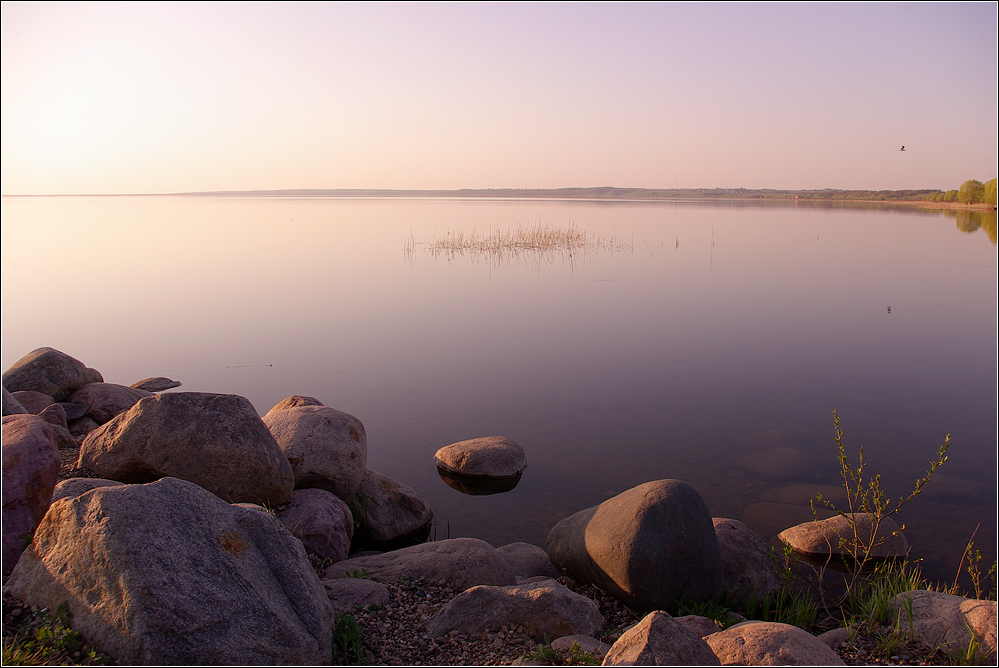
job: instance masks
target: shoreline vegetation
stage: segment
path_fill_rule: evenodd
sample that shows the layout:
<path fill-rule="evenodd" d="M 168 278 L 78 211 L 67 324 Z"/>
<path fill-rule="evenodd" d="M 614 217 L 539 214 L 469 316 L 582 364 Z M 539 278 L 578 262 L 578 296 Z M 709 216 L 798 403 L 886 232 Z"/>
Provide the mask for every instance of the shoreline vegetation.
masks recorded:
<path fill-rule="evenodd" d="M 946 191 L 929 189 L 911 190 L 843 190 L 837 189 L 795 190 L 733 188 L 686 188 L 661 189 L 610 187 L 593 187 L 542 189 L 522 188 L 434 190 L 384 189 L 295 189 L 203 191 L 170 193 L 56 195 L 7 195 L 3 197 L 222 197 L 297 198 L 415 198 L 482 199 L 569 199 L 637 201 L 757 201 L 793 203 L 867 203 L 912 205 L 932 209 L 955 209 L 996 210 L 996 178 L 984 184 L 975 180 L 965 182 L 960 189 Z"/>

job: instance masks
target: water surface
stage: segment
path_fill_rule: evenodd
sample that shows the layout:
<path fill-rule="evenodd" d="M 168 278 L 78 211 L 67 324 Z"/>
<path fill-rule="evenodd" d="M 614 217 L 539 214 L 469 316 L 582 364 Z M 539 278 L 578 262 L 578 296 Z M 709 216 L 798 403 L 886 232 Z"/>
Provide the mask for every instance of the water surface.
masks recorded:
<path fill-rule="evenodd" d="M 838 409 L 849 448 L 864 445 L 871 472 L 880 472 L 892 496 L 909 490 L 951 433 L 950 460 L 903 516 L 910 542 L 931 578 L 952 580 L 964 546 L 980 522 L 976 544 L 996 556 L 996 462 L 997 261 L 994 214 L 982 220 L 924 211 L 658 202 L 130 198 L 3 199 L 3 368 L 40 345 L 61 349 L 123 385 L 159 374 L 182 380 L 182 390 L 235 393 L 247 397 L 261 414 L 289 394 L 307 394 L 361 419 L 368 433 L 368 466 L 416 488 L 436 509 L 437 537 L 474 536 L 498 545 L 521 540 L 543 545 L 553 523 L 648 479 L 680 478 L 699 488 L 714 516 L 742 518 L 767 540 L 787 525 L 806 520 L 812 487 L 839 484 L 831 411 Z M 507 493 L 469 497 L 441 481 L 431 458 L 437 448 L 462 439 L 504 435 L 523 445 L 530 463 L 519 484 Z M 480 236 L 538 226 L 584 232 L 592 243 L 572 251 L 432 252 L 434 241 L 455 233 Z"/>

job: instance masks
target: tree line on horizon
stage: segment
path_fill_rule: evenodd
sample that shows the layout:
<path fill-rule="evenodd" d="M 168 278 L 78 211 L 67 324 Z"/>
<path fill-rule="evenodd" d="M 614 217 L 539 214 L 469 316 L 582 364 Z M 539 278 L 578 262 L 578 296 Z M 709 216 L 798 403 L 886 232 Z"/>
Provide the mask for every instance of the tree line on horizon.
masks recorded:
<path fill-rule="evenodd" d="M 925 197 L 926 201 L 947 202 L 958 202 L 964 204 L 976 204 L 983 203 L 992 204 L 994 208 L 997 203 L 997 178 L 993 179 L 985 183 L 972 179 L 965 181 L 958 190 L 939 191 Z"/>

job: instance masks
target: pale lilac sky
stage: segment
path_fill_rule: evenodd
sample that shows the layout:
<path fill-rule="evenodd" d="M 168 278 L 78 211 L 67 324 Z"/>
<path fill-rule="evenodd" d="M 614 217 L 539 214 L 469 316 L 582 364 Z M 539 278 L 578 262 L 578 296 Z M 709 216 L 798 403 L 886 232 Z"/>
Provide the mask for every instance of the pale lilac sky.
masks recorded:
<path fill-rule="evenodd" d="M 428 189 L 578 186 L 808 188 L 956 188 L 965 179 L 997 176 L 997 3 L 748 5 L 684 4 L 357 5 L 347 4 L 44 4 L 5 2 L 2 7 L 2 194 L 123 193 L 290 188 L 405 188 Z"/>

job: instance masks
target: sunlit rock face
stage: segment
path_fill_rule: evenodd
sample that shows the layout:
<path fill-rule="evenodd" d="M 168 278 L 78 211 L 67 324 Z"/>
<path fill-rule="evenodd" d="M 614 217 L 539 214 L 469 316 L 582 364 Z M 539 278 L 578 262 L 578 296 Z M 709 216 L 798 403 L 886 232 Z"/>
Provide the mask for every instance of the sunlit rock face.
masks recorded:
<path fill-rule="evenodd" d="M 467 440 L 452 444 L 439 449 L 434 456 L 438 466 L 448 472 L 464 476 L 475 476 L 500 478 L 518 476 L 527 465 L 527 458 L 521 446 L 514 441 L 498 436 L 492 436 Z"/>

